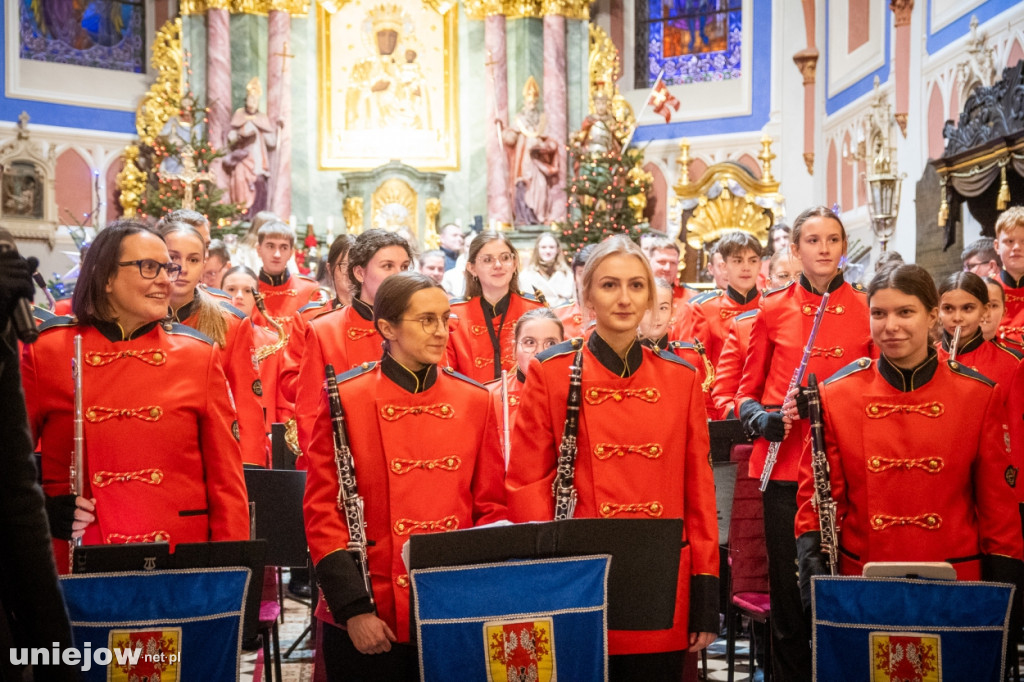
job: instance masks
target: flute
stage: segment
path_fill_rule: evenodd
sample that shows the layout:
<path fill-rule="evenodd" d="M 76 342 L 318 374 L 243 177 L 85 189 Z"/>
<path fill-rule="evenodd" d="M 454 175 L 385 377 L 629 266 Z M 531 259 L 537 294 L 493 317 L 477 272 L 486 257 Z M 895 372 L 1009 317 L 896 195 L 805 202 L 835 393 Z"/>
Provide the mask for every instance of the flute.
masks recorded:
<path fill-rule="evenodd" d="M 84 445 L 83 392 L 82 369 L 82 334 L 76 334 L 73 341 L 72 373 L 74 389 L 73 451 L 69 473 L 71 493 L 77 497 L 84 493 Z M 69 570 L 73 570 L 74 554 L 74 549 L 82 545 L 82 537 L 71 539 L 69 557 Z"/>
<path fill-rule="evenodd" d="M 958 325 L 955 330 L 950 346 L 949 361 L 955 361 L 957 356 L 960 337 L 961 335 L 962 327 Z"/>
<path fill-rule="evenodd" d="M 807 369 L 813 347 L 813 343 L 816 337 L 826 309 L 830 293 L 826 292 L 823 296 L 813 322 L 811 330 L 799 365 L 795 372 L 787 390 L 786 395 L 796 386 L 801 384 Z M 763 493 L 766 488 L 772 471 L 777 461 L 777 457 L 782 441 L 774 441 L 770 443 L 763 471 L 760 480 L 759 490 Z"/>
<path fill-rule="evenodd" d="M 508 371 L 503 369 L 501 375 L 501 395 L 503 415 L 503 434 L 504 440 L 503 444 L 504 456 L 506 470 L 508 469 L 510 454 L 510 428 L 509 405 L 509 397 L 507 381 L 508 379 Z"/>

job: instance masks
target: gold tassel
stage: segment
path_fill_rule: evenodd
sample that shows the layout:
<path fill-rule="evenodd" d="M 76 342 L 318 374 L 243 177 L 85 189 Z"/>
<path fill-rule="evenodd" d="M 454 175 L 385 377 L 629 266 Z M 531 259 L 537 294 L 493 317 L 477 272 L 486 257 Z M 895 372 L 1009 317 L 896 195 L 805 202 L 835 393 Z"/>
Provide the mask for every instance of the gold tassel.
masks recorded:
<path fill-rule="evenodd" d="M 946 184 L 946 180 L 944 176 L 940 176 L 940 190 L 942 198 L 938 213 L 938 227 L 944 227 L 948 219 L 949 209 L 947 201 Z"/>
<path fill-rule="evenodd" d="M 1006 165 L 1004 164 L 1001 168 L 1001 183 L 997 198 L 997 209 L 1001 211 L 1006 209 L 1009 205 L 1010 199 L 1010 192 L 1006 178 Z"/>

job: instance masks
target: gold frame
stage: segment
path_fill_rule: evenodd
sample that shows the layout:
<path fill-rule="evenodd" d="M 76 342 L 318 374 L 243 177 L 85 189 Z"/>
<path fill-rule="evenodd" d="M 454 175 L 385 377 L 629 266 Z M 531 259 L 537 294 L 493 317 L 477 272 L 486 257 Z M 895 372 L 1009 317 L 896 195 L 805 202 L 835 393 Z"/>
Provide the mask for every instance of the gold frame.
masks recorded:
<path fill-rule="evenodd" d="M 455 81 L 458 73 L 457 55 L 458 51 L 457 8 L 433 2 L 423 1 L 426 7 L 441 14 L 444 28 L 443 42 L 444 46 L 444 112 L 441 130 L 446 141 L 444 155 L 436 157 L 421 157 L 397 156 L 385 152 L 381 157 L 348 157 L 331 155 L 329 122 L 333 120 L 331 94 L 335 88 L 332 84 L 329 68 L 332 62 L 331 53 L 330 25 L 333 13 L 327 12 L 321 3 L 317 3 L 318 104 L 319 121 L 317 158 L 319 170 L 371 170 L 387 163 L 394 158 L 407 165 L 422 171 L 457 171 L 459 167 L 459 142 L 458 89 Z"/>

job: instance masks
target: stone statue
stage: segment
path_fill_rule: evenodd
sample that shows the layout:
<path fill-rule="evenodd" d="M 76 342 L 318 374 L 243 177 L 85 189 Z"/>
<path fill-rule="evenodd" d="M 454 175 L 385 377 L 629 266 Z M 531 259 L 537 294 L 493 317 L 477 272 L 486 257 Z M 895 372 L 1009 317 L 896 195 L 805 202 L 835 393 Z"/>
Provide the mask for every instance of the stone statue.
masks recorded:
<path fill-rule="evenodd" d="M 603 154 L 612 153 L 618 155 L 621 151 L 621 144 L 620 133 L 623 128 L 610 109 L 610 100 L 607 93 L 599 89 L 593 96 L 593 103 L 594 113 L 588 115 L 584 120 L 580 129 L 572 138 L 586 151 L 591 154 Z"/>
<path fill-rule="evenodd" d="M 538 110 L 539 88 L 532 75 L 526 82 L 523 92 L 524 103 L 510 127 L 501 130 L 502 142 L 511 149 L 509 171 L 515 224 L 545 224 L 551 217 L 550 190 L 558 177 L 558 144 L 546 136 L 546 120 L 544 114 Z"/>
<path fill-rule="evenodd" d="M 202 137 L 202 131 L 201 124 L 194 123 L 194 101 L 191 97 L 186 95 L 181 99 L 179 115 L 170 117 L 159 132 L 158 137 L 168 146 L 180 151 L 186 145 L 194 145 L 194 139 Z M 174 175 L 182 172 L 183 170 L 180 154 L 173 154 L 169 152 L 161 162 L 159 170 L 166 175 Z"/>
<path fill-rule="evenodd" d="M 269 152 L 277 146 L 279 128 L 283 127 L 284 122 L 279 120 L 274 124 L 267 115 L 258 110 L 262 89 L 258 78 L 254 77 L 247 83 L 245 106 L 235 111 L 230 122 L 231 128 L 227 137 L 230 152 L 223 161 L 223 167 L 229 174 L 229 195 L 232 202 L 239 203 L 246 209 L 245 214 L 251 216 L 266 208 L 268 200 L 267 191 L 270 175 Z"/>

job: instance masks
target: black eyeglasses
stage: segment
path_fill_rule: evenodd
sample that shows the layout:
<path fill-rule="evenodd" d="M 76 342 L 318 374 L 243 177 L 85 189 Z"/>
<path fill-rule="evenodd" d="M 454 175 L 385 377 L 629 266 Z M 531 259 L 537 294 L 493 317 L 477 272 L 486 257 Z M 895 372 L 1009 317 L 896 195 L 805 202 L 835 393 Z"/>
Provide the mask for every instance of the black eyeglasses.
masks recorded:
<path fill-rule="evenodd" d="M 435 315 L 426 315 L 419 318 L 401 318 L 403 321 L 416 322 L 420 323 L 425 333 L 429 334 L 433 334 L 437 332 L 439 328 L 443 325 L 446 330 L 450 331 L 450 315 L 439 316 Z"/>
<path fill-rule="evenodd" d="M 145 279 L 155 279 L 163 268 L 166 272 L 169 280 L 173 281 L 177 279 L 182 269 L 180 265 L 173 263 L 161 263 L 153 259 L 139 259 L 135 260 L 120 262 L 117 264 L 122 267 L 133 266 L 137 266 L 141 277 Z"/>

